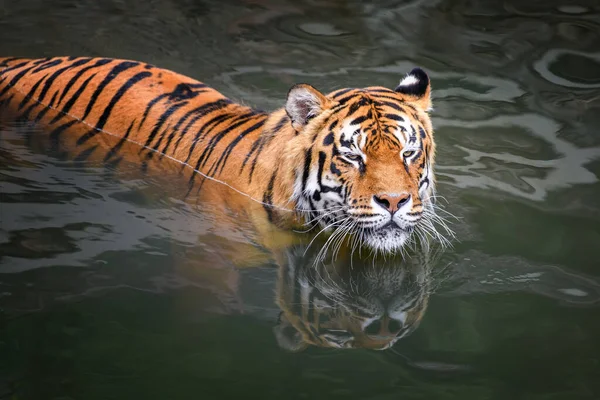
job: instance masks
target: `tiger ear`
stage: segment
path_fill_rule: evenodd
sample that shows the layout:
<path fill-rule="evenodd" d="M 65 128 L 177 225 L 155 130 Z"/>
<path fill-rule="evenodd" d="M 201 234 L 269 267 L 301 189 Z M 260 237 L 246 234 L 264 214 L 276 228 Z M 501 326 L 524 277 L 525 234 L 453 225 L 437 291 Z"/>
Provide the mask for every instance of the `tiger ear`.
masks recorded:
<path fill-rule="evenodd" d="M 290 323 L 282 311 L 280 314 L 277 324 L 273 329 L 278 345 L 283 349 L 292 352 L 298 352 L 304 350 L 309 345 L 304 340 L 301 333 Z"/>
<path fill-rule="evenodd" d="M 421 109 L 427 111 L 431 110 L 431 87 L 428 75 L 420 68 L 414 68 L 398 85 L 395 90 L 397 92 L 405 95 Z"/>
<path fill-rule="evenodd" d="M 329 105 L 329 100 L 319 91 L 310 85 L 306 84 L 299 84 L 292 87 L 289 91 L 287 97 L 285 109 L 292 122 L 292 125 L 298 132 L 307 124 L 309 120 L 322 112 Z"/>

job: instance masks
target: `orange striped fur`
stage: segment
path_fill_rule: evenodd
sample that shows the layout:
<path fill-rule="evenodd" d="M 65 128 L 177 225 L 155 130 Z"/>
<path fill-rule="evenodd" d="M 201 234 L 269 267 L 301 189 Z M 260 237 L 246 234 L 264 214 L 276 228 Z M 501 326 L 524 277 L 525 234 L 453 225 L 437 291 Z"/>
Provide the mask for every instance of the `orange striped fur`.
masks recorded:
<path fill-rule="evenodd" d="M 429 78 L 421 69 L 414 69 L 395 90 L 379 87 L 343 89 L 324 95 L 309 85 L 296 85 L 290 91 L 284 107 L 268 113 L 235 103 L 205 84 L 171 71 L 136 61 L 83 57 L 57 57 L 41 59 L 0 58 L 0 116 L 3 121 L 18 119 L 32 122 L 43 129 L 51 146 L 67 150 L 73 159 L 100 161 L 117 167 L 122 160 L 138 161 L 142 171 L 149 171 L 162 160 L 169 159 L 176 173 L 185 175 L 191 188 L 202 191 L 204 179 L 216 180 L 253 200 L 248 207 L 260 224 L 273 224 L 282 229 L 303 226 L 309 221 L 336 229 L 340 237 L 350 237 L 378 251 L 391 252 L 401 250 L 425 221 L 431 222 L 434 181 L 433 171 L 435 147 L 431 123 L 427 112 L 431 106 Z"/>

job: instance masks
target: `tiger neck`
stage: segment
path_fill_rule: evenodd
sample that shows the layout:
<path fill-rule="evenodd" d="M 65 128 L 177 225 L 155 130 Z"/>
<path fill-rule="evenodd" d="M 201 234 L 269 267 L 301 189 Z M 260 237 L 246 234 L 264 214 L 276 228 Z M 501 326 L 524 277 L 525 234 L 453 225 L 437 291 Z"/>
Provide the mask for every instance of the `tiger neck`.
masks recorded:
<path fill-rule="evenodd" d="M 284 109 L 280 109 L 271 113 L 266 120 L 261 133 L 253 146 L 259 154 L 254 171 L 248 171 L 249 176 L 248 183 L 248 191 L 252 193 L 254 198 L 261 202 L 270 220 L 278 225 L 287 225 L 296 226 L 302 223 L 303 217 L 297 211 L 298 203 L 294 197 L 294 190 L 299 171 L 303 165 L 303 160 L 299 155 L 303 157 L 304 151 L 303 141 L 292 127 L 288 116 Z"/>

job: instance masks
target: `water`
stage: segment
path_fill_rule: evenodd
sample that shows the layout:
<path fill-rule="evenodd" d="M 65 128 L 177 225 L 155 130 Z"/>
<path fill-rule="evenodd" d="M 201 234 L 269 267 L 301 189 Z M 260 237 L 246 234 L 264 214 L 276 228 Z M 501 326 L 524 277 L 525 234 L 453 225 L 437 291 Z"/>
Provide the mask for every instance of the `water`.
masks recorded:
<path fill-rule="evenodd" d="M 600 399 L 599 301 L 600 185 L 600 8 L 595 1 L 532 2 L 514 1 L 474 2 L 443 0 L 362 2 L 253 0 L 226 2 L 180 0 L 136 1 L 0 1 L 0 54 L 36 57 L 60 55 L 98 55 L 146 61 L 202 80 L 233 98 L 268 110 L 280 106 L 290 85 L 307 81 L 323 91 L 349 86 L 382 85 L 392 87 L 414 65 L 425 67 L 433 80 L 439 187 L 448 211 L 461 218 L 452 224 L 459 240 L 452 249 L 372 277 L 334 273 L 328 281 L 312 274 L 301 247 L 286 251 L 297 279 L 325 291 L 340 286 L 353 295 L 320 311 L 339 316 L 330 321 L 337 343 L 348 341 L 336 323 L 354 329 L 346 307 L 363 291 L 389 292 L 398 306 L 410 304 L 404 336 L 388 350 L 335 349 L 300 343 L 288 324 L 295 310 L 285 312 L 296 282 L 247 239 L 246 225 L 227 230 L 218 224 L 218 210 L 185 203 L 177 180 L 111 173 L 102 167 L 62 161 L 59 155 L 28 144 L 29 128 L 5 122 L 0 130 L 0 399 L 129 399 L 230 398 L 581 399 Z M 420 285 L 407 285 L 393 276 L 400 270 Z M 253 268 L 239 267 L 251 259 Z"/>

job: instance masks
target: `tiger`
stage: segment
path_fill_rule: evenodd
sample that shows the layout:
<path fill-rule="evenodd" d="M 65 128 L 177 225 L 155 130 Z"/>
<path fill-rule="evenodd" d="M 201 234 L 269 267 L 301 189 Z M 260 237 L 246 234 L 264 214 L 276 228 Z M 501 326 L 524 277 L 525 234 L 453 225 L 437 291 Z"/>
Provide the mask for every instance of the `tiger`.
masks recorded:
<path fill-rule="evenodd" d="M 436 220 L 434 167 L 436 149 L 430 113 L 432 107 L 430 78 L 423 69 L 416 67 L 406 74 L 394 89 L 378 86 L 338 89 L 325 95 L 308 83 L 295 84 L 289 89 L 284 106 L 269 113 L 235 102 L 206 84 L 166 69 L 142 62 L 110 58 L 65 56 L 36 59 L 20 58 L 0 58 L 0 121 L 26 121 L 40 127 L 51 146 L 68 149 L 71 158 L 80 161 L 98 161 L 117 169 L 124 160 L 134 160 L 142 172 L 147 173 L 167 159 L 187 182 L 190 191 L 201 193 L 206 182 L 216 182 L 229 190 L 212 201 L 226 203 L 249 214 L 267 248 L 287 246 L 297 232 L 310 231 L 347 239 L 378 254 L 397 254 L 419 239 L 447 240 L 433 225 Z"/>
<path fill-rule="evenodd" d="M 293 246 L 286 250 L 286 259 L 279 270 L 276 288 L 276 301 L 281 311 L 276 325 L 273 329 L 278 345 L 285 350 L 297 353 L 311 346 L 339 349 L 365 348 L 375 350 L 385 350 L 393 346 L 397 341 L 412 334 L 419 326 L 427 309 L 429 298 L 433 290 L 433 277 L 431 269 L 435 252 L 423 251 L 416 252 L 416 256 L 405 260 L 391 259 L 374 265 L 368 262 L 357 263 L 348 269 L 346 263 L 335 260 L 315 265 L 311 259 L 317 256 L 315 250 L 308 249 L 304 246 Z"/>

